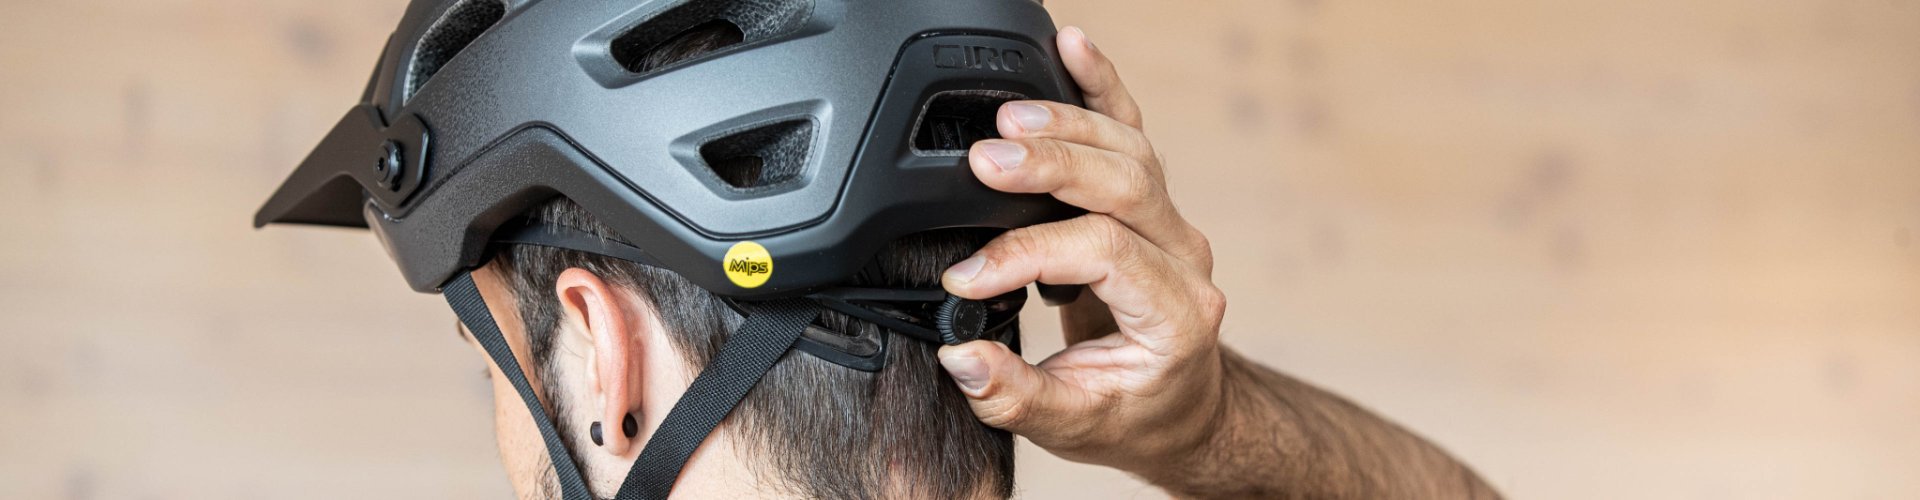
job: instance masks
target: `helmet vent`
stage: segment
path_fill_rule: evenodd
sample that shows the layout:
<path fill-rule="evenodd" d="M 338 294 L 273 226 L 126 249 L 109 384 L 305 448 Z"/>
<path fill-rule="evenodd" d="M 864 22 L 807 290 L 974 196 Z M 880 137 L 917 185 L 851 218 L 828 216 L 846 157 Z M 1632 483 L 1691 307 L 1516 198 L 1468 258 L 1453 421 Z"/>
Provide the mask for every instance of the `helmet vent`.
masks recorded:
<path fill-rule="evenodd" d="M 1011 92 L 987 90 L 956 90 L 936 93 L 925 105 L 915 127 L 912 145 L 914 153 L 926 156 L 965 156 L 976 141 L 1000 138 L 996 123 L 997 111 L 1005 102 L 1027 99 L 1024 95 Z"/>
<path fill-rule="evenodd" d="M 697 60 L 732 46 L 757 43 L 795 31 L 806 22 L 812 10 L 812 0 L 691 0 L 646 19 L 611 40 L 609 49 L 612 56 L 627 71 L 638 74 L 651 73 L 689 61 Z M 690 53 L 683 47 L 699 47 L 698 51 Z"/>
<path fill-rule="evenodd" d="M 407 79 L 403 101 L 409 100 L 421 88 L 441 69 L 469 45 L 504 17 L 507 8 L 502 0 L 461 0 L 445 11 L 437 21 L 431 25 L 420 39 L 414 51 Z"/>
<path fill-rule="evenodd" d="M 774 189 L 799 178 L 808 162 L 813 134 L 813 122 L 801 120 L 775 123 L 746 130 L 711 141 L 700 147 L 701 158 L 716 177 L 733 191 L 757 193 Z"/>

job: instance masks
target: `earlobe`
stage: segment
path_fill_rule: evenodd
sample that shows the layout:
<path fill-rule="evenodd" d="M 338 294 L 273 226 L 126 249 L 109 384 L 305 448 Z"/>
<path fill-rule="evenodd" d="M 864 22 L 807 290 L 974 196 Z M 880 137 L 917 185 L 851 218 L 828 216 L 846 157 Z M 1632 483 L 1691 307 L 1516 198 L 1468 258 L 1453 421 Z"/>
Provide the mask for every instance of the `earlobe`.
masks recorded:
<path fill-rule="evenodd" d="M 586 418 L 593 421 L 588 428 L 590 440 L 612 455 L 624 457 L 636 451 L 633 441 L 638 429 L 633 414 L 639 410 L 644 394 L 642 355 L 644 350 L 648 310 L 628 292 L 609 285 L 597 275 L 584 269 L 572 268 L 563 272 L 556 281 L 556 295 L 561 303 L 568 330 L 575 333 L 592 352 L 585 355 L 583 403 Z"/>

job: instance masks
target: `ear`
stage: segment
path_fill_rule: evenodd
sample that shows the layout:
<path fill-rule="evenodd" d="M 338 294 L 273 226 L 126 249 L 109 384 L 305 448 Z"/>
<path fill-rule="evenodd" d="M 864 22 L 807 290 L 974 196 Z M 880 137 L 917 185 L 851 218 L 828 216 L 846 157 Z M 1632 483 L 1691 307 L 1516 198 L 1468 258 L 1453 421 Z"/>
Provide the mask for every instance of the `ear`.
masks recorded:
<path fill-rule="evenodd" d="M 638 450 L 623 430 L 623 420 L 630 414 L 639 420 L 644 394 L 642 355 L 653 332 L 645 331 L 657 323 L 651 316 L 655 313 L 624 290 L 610 286 L 594 273 L 580 268 L 569 268 L 556 281 L 556 295 L 562 307 L 567 330 L 585 336 L 583 344 L 592 351 L 584 354 L 586 364 L 583 375 L 587 386 L 582 409 L 602 424 L 603 449 L 614 456 L 625 457 Z"/>

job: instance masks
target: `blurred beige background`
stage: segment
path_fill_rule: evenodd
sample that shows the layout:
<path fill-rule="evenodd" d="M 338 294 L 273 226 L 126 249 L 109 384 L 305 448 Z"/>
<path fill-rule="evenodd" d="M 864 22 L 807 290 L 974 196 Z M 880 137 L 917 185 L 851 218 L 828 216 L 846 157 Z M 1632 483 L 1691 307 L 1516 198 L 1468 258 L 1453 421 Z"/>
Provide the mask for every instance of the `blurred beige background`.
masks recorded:
<path fill-rule="evenodd" d="M 1053 0 L 1057 20 L 1081 25 L 1122 64 L 1174 176 L 1174 194 L 1220 250 L 1218 279 L 1232 300 L 1224 338 L 1253 357 L 1352 397 L 1439 441 L 1515 498 L 1920 498 L 1920 179 L 1920 4 L 1912 0 L 1585 1 Z M 0 1 L 0 498 L 508 498 L 493 446 L 480 359 L 457 341 L 441 300 L 409 292 L 371 237 L 347 231 L 248 228 L 253 208 L 358 95 L 402 0 Z M 1021 492 L 1028 498 L 1156 498 L 1160 494 L 1115 472 L 1065 463 L 1027 447 L 1021 456 Z"/>

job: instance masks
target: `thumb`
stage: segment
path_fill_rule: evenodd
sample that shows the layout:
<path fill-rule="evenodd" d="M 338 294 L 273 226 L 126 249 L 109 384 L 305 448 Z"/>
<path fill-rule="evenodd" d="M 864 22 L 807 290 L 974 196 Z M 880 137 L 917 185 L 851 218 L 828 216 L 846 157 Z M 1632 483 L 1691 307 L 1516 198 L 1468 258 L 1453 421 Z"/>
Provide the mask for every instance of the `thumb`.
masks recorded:
<path fill-rule="evenodd" d="M 1069 399 L 1062 382 L 1049 373 L 1029 364 L 1003 344 L 983 339 L 960 345 L 943 347 L 937 352 L 942 365 L 966 395 L 974 413 L 984 424 L 1033 438 L 1036 434 L 1044 436 L 1052 433 L 1047 423 L 1061 421 Z"/>

